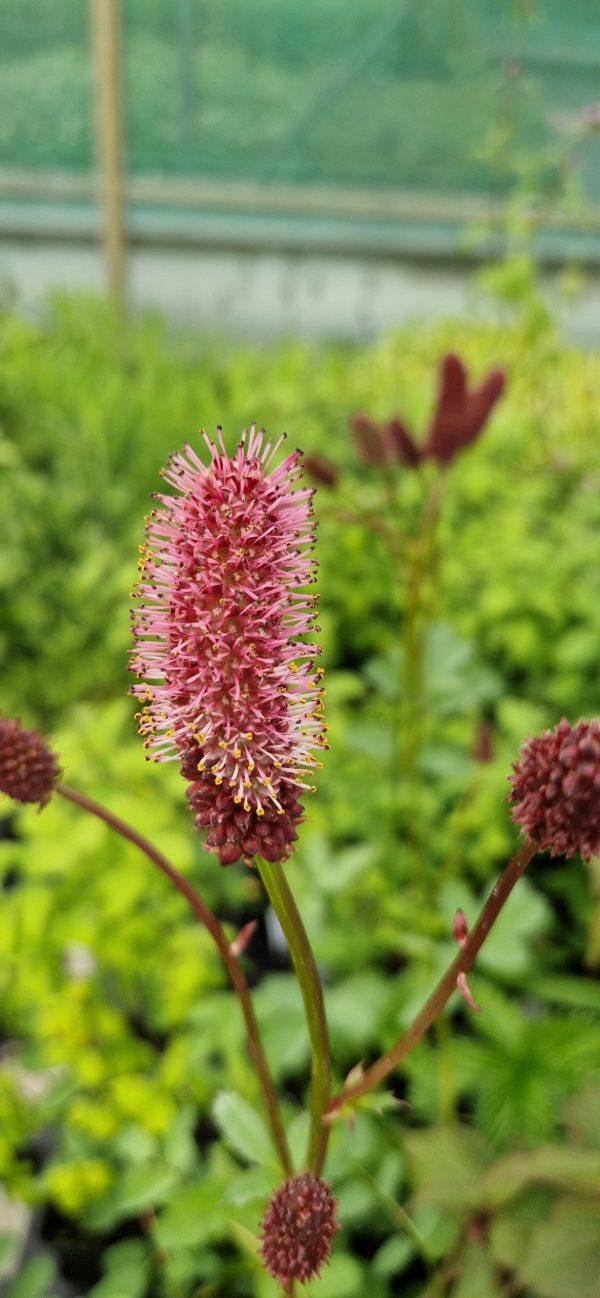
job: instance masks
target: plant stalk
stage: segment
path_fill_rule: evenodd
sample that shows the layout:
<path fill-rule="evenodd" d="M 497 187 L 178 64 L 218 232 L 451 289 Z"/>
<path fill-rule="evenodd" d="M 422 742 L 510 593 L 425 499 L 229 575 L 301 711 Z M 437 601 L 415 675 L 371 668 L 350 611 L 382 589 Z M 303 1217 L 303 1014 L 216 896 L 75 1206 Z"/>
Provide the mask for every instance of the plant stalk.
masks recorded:
<path fill-rule="evenodd" d="M 184 897 L 195 916 L 206 927 L 217 947 L 241 1006 L 246 1029 L 249 1050 L 262 1090 L 266 1112 L 274 1146 L 285 1174 L 292 1175 L 293 1168 L 285 1132 L 280 1114 L 277 1096 L 264 1050 L 246 978 L 238 959 L 231 951 L 228 939 L 219 921 L 196 890 L 154 846 L 150 841 L 109 810 L 86 795 L 61 782 L 56 787 L 56 792 L 69 801 L 102 820 L 112 829 L 140 850 L 170 881 L 179 893 Z"/>
<path fill-rule="evenodd" d="M 310 1127 L 307 1160 L 309 1170 L 319 1177 L 323 1169 L 330 1130 L 323 1120 L 331 1092 L 331 1066 L 328 1033 L 321 982 L 310 943 L 294 898 L 280 863 L 272 864 L 257 857 L 257 865 L 269 899 L 285 936 L 302 994 L 311 1046 L 311 1062 Z"/>
<path fill-rule="evenodd" d="M 506 867 L 484 905 L 474 926 L 469 932 L 458 954 L 404 1034 L 354 1083 L 342 1089 L 330 1102 L 326 1116 L 330 1121 L 347 1104 L 353 1102 L 377 1085 L 392 1071 L 421 1039 L 440 1014 L 455 989 L 459 974 L 466 973 L 472 968 L 475 958 L 513 888 L 537 851 L 537 845 L 528 840 L 518 850 Z"/>

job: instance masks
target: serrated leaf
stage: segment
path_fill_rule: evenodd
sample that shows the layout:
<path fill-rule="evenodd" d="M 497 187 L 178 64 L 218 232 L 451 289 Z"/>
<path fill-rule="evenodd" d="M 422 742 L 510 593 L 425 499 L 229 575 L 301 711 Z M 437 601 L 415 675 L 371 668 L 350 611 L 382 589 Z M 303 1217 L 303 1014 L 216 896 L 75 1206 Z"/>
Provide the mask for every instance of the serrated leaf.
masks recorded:
<path fill-rule="evenodd" d="M 490 1255 L 484 1243 L 478 1240 L 468 1242 L 461 1258 L 461 1272 L 459 1280 L 452 1290 L 452 1298 L 501 1298 L 502 1290 L 496 1278 L 495 1271 Z"/>
<path fill-rule="evenodd" d="M 163 1141 L 164 1156 L 167 1163 L 185 1175 L 189 1174 L 197 1161 L 198 1153 L 193 1134 L 193 1130 L 196 1119 L 196 1112 L 190 1105 L 178 1111 Z"/>
<path fill-rule="evenodd" d="M 362 973 L 350 976 L 326 991 L 325 999 L 327 1016 L 331 1034 L 334 1039 L 357 1052 L 376 1040 L 379 1026 L 392 998 L 393 991 L 389 982 L 379 974 L 367 970 Z"/>
<path fill-rule="evenodd" d="M 540 1222 L 547 1219 L 550 1209 L 556 1198 L 556 1192 L 549 1188 L 528 1187 L 525 1193 L 494 1217 L 489 1228 L 488 1237 L 490 1252 L 497 1265 L 509 1270 L 517 1270 L 526 1254 L 533 1229 Z"/>
<path fill-rule="evenodd" d="M 481 1177 L 489 1162 L 489 1153 L 483 1138 L 472 1129 L 457 1127 L 439 1127 L 426 1131 L 413 1131 L 405 1134 L 404 1143 L 409 1163 L 413 1174 L 419 1201 L 454 1210 L 466 1210 L 478 1202 L 478 1188 Z"/>
<path fill-rule="evenodd" d="M 126 1169 L 112 1191 L 111 1202 L 114 1213 L 120 1215 L 135 1215 L 147 1208 L 153 1208 L 164 1202 L 179 1181 L 177 1173 L 165 1163 L 156 1161 L 142 1166 L 137 1166 Z"/>
<path fill-rule="evenodd" d="M 600 1152 L 575 1149 L 567 1146 L 545 1145 L 528 1153 L 509 1155 L 495 1163 L 481 1181 L 481 1194 L 486 1202 L 495 1205 L 505 1203 L 531 1183 L 544 1183 L 567 1189 L 594 1192 L 600 1184 Z"/>
<path fill-rule="evenodd" d="M 206 1179 L 199 1183 L 185 1186 L 173 1194 L 168 1203 L 159 1215 L 154 1231 L 159 1246 L 169 1251 L 197 1245 L 209 1238 L 216 1225 L 219 1215 L 218 1208 L 221 1195 L 221 1186 L 212 1179 Z"/>
<path fill-rule="evenodd" d="M 577 1009 L 588 1009 L 600 1013 L 600 986 L 597 981 L 586 978 L 551 975 L 531 979 L 528 989 L 531 994 L 565 1007 Z"/>
<path fill-rule="evenodd" d="M 600 1085 L 596 1082 L 591 1082 L 579 1092 L 568 1099 L 563 1110 L 563 1116 L 565 1124 L 572 1137 L 583 1146 L 587 1146 L 594 1150 L 600 1150 Z"/>
<path fill-rule="evenodd" d="M 223 1204 L 233 1204 L 239 1207 L 265 1199 L 273 1190 L 279 1178 L 278 1173 L 263 1167 L 253 1166 L 242 1171 L 232 1179 L 223 1197 Z"/>
<path fill-rule="evenodd" d="M 213 1106 L 213 1117 L 226 1142 L 234 1152 L 250 1162 L 271 1165 L 274 1161 L 274 1152 L 267 1128 L 261 1117 L 244 1098 L 232 1092 L 223 1092 L 215 1098 Z"/>
<path fill-rule="evenodd" d="M 532 1238 L 529 1253 L 519 1272 L 521 1283 L 532 1288 L 542 1298 L 600 1298 L 600 1203 L 587 1202 L 577 1198 L 565 1198 L 558 1203 L 545 1221 L 535 1228 Z"/>
<path fill-rule="evenodd" d="M 502 978 L 509 976 L 524 976 L 533 965 L 532 939 L 546 933 L 552 921 L 552 913 L 549 903 L 524 876 L 508 898 L 486 940 L 478 957 L 478 967 L 488 970 Z"/>

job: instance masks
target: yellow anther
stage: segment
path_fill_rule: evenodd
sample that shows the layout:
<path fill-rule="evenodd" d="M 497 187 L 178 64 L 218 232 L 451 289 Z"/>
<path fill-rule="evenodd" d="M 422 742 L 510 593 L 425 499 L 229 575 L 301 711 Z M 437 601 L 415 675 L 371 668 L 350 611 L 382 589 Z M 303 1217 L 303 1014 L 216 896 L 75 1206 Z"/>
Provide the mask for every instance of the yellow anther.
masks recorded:
<path fill-rule="evenodd" d="M 215 784 L 220 786 L 223 782 L 223 777 L 221 776 L 216 776 L 215 780 Z"/>
<path fill-rule="evenodd" d="M 227 744 L 226 741 L 222 740 L 217 743 L 220 748 L 225 750 L 227 748 Z"/>
<path fill-rule="evenodd" d="M 282 768 L 282 763 L 274 758 L 273 764 L 275 768 L 280 769 Z"/>
<path fill-rule="evenodd" d="M 253 738 L 253 732 L 247 732 L 242 735 L 242 737 L 246 740 L 251 741 Z"/>
<path fill-rule="evenodd" d="M 244 809 L 245 812 L 249 812 L 251 808 L 249 802 L 246 800 L 243 805 Z"/>
<path fill-rule="evenodd" d="M 206 769 L 206 762 L 203 760 L 197 764 L 197 769 L 200 773 Z"/>
<path fill-rule="evenodd" d="M 242 750 L 238 747 L 237 747 L 233 750 L 233 754 L 234 758 L 239 759 L 242 755 Z"/>
<path fill-rule="evenodd" d="M 264 809 L 261 807 L 257 807 L 256 812 L 257 816 L 262 816 L 266 813 L 264 813 Z"/>
<path fill-rule="evenodd" d="M 246 788 L 250 788 L 251 786 L 251 782 L 248 778 L 243 781 L 243 787 Z"/>
<path fill-rule="evenodd" d="M 255 764 L 254 762 L 251 758 L 248 763 L 248 767 L 249 771 L 253 771 L 255 768 Z"/>
<path fill-rule="evenodd" d="M 237 795 L 233 799 L 235 804 L 240 804 L 242 800 L 241 796 Z"/>

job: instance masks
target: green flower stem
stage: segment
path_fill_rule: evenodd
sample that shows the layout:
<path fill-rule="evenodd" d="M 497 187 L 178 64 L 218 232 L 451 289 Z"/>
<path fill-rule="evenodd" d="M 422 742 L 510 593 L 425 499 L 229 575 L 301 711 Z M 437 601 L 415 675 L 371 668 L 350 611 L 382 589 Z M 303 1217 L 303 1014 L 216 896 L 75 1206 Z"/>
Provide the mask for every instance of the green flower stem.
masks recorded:
<path fill-rule="evenodd" d="M 239 960 L 232 952 L 228 939 L 219 921 L 195 889 L 155 847 L 152 843 L 109 810 L 80 792 L 60 782 L 55 789 L 61 796 L 105 822 L 109 827 L 140 850 L 169 880 L 186 901 L 194 914 L 206 928 L 215 942 L 241 1006 L 245 1024 L 250 1055 L 262 1089 L 266 1112 L 274 1145 L 284 1173 L 291 1176 L 293 1168 L 285 1132 L 280 1114 L 277 1096 L 262 1043 L 248 985 Z"/>
<path fill-rule="evenodd" d="M 332 1120 L 346 1104 L 355 1102 L 361 1096 L 376 1086 L 393 1071 L 436 1020 L 456 988 L 458 976 L 470 970 L 480 949 L 497 917 L 516 883 L 537 851 L 537 845 L 527 840 L 519 849 L 505 868 L 484 905 L 474 926 L 469 932 L 455 959 L 405 1033 L 354 1083 L 344 1087 L 331 1101 L 327 1110 L 327 1119 Z"/>
<path fill-rule="evenodd" d="M 311 1084 L 310 1111 L 311 1119 L 307 1160 L 309 1170 L 319 1177 L 323 1168 L 330 1130 L 323 1121 L 331 1093 L 331 1069 L 328 1033 L 321 983 L 310 943 L 301 918 L 281 864 L 272 864 L 257 857 L 257 865 L 269 899 L 285 936 L 302 994 L 311 1046 Z"/>
<path fill-rule="evenodd" d="M 433 598 L 437 592 L 438 568 L 435 540 L 443 493 L 444 477 L 439 473 L 428 487 L 423 500 L 416 534 L 412 543 L 406 585 L 406 599 L 402 631 L 402 679 L 400 684 L 396 726 L 396 748 L 392 764 L 392 794 L 401 776 L 406 790 L 410 816 L 408 828 L 408 843 L 413 877 L 418 890 L 425 884 L 426 891 L 430 890 L 431 880 L 423 865 L 424 848 L 422 836 L 421 791 L 419 776 L 419 764 L 425 736 L 426 712 L 424 665 L 427 629 L 431 622 Z"/>

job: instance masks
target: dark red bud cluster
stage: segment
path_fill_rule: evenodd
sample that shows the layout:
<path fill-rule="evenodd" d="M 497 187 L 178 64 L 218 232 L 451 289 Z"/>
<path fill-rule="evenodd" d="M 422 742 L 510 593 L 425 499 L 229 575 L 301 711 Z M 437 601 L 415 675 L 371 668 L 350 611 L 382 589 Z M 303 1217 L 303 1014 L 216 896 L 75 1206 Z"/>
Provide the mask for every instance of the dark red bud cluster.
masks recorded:
<path fill-rule="evenodd" d="M 41 735 L 36 730 L 26 731 L 18 720 L 0 717 L 0 791 L 15 800 L 24 803 L 39 803 L 41 807 L 48 802 L 54 791 L 60 775 L 57 759 Z"/>
<path fill-rule="evenodd" d="M 579 854 L 586 860 L 600 853 L 600 723 L 580 721 L 573 727 L 564 717 L 555 728 L 523 742 L 518 762 L 514 763 L 509 796 L 513 819 L 540 848 L 549 850 L 553 856 Z"/>
<path fill-rule="evenodd" d="M 413 468 L 426 459 L 434 459 L 443 464 L 450 462 L 456 454 L 479 436 L 505 386 L 505 373 L 501 370 L 492 370 L 479 386 L 469 390 L 466 367 L 458 356 L 451 353 L 443 357 L 440 366 L 438 396 L 424 442 L 419 446 L 405 424 L 396 417 L 379 424 L 361 413 L 352 416 L 350 422 L 358 455 L 366 463 L 375 467 L 397 463 Z"/>
<path fill-rule="evenodd" d="M 339 475 L 337 467 L 326 457 L 320 454 L 306 454 L 303 459 L 303 467 L 310 478 L 320 486 L 330 489 L 334 488 L 337 484 Z"/>
<path fill-rule="evenodd" d="M 337 1202 L 333 1196 L 329 1184 L 308 1171 L 286 1180 L 274 1193 L 264 1214 L 261 1226 L 260 1254 L 267 1272 L 283 1287 L 293 1279 L 303 1284 L 318 1275 L 322 1266 L 330 1258 L 333 1238 L 340 1226 L 336 1216 Z"/>
<path fill-rule="evenodd" d="M 242 803 L 236 803 L 229 789 L 215 784 L 214 779 L 197 771 L 201 751 L 192 746 L 183 757 L 180 770 L 184 778 L 191 781 L 186 792 L 196 827 L 208 829 L 206 847 L 216 853 L 222 866 L 233 864 L 242 859 L 250 866 L 256 854 L 274 863 L 286 861 L 298 836 L 296 829 L 304 813 L 303 805 L 297 800 L 298 788 L 281 784 L 278 795 L 281 811 L 270 801 L 266 801 L 261 816 L 253 805 L 246 811 Z"/>

